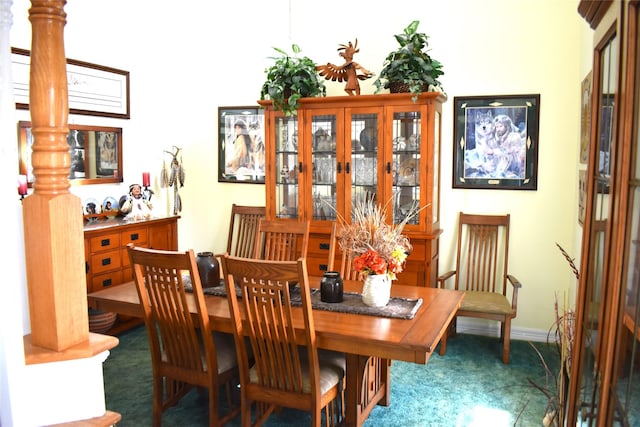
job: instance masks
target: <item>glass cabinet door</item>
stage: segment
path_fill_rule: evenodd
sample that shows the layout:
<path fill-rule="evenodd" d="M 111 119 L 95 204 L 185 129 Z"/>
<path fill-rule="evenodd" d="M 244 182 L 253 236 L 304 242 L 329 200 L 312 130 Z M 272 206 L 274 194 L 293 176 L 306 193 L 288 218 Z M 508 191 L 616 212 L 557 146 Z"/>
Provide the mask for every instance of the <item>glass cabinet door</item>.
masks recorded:
<path fill-rule="evenodd" d="M 351 144 L 345 144 L 351 147 L 349 153 L 350 161 L 347 165 L 350 170 L 350 191 L 351 207 L 358 200 L 377 199 L 378 174 L 379 122 L 379 113 L 368 113 L 358 114 L 352 113 L 350 123 L 350 138 Z"/>
<path fill-rule="evenodd" d="M 392 151 L 391 172 L 393 176 L 392 194 L 393 198 L 393 223 L 399 223 L 405 220 L 412 207 L 420 204 L 420 172 L 424 170 L 424 165 L 421 164 L 421 134 L 422 118 L 419 111 L 412 111 L 408 112 L 394 112 L 392 122 Z M 417 215 L 408 220 L 408 224 L 418 224 L 419 220 Z"/>
<path fill-rule="evenodd" d="M 336 174 L 342 172 L 338 167 L 336 149 L 337 127 L 336 114 L 312 114 L 310 122 L 311 130 L 311 185 L 312 199 L 311 220 L 336 220 Z"/>
<path fill-rule="evenodd" d="M 299 168 L 298 145 L 298 121 L 296 117 L 279 117 L 275 119 L 276 175 L 276 216 L 280 218 L 299 218 L 299 189 L 298 176 Z"/>

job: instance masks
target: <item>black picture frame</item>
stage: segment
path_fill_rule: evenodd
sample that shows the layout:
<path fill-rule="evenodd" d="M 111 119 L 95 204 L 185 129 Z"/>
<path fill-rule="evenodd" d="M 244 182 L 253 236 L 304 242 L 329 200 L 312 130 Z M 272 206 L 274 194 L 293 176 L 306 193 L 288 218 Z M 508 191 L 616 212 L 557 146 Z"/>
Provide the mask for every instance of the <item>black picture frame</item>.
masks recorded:
<path fill-rule="evenodd" d="M 264 111 L 257 106 L 224 106 L 218 107 L 219 140 L 218 145 L 218 182 L 224 182 L 258 184 L 264 184 L 265 180 L 264 174 L 265 170 L 264 125 Z M 245 143 L 244 148 L 235 149 L 236 140 L 242 135 Z M 236 134 L 236 124 L 241 124 L 240 130 L 241 134 Z"/>
<path fill-rule="evenodd" d="M 537 190 L 538 145 L 540 94 L 527 94 L 525 95 L 502 95 L 454 97 L 454 103 L 453 188 L 480 189 Z"/>

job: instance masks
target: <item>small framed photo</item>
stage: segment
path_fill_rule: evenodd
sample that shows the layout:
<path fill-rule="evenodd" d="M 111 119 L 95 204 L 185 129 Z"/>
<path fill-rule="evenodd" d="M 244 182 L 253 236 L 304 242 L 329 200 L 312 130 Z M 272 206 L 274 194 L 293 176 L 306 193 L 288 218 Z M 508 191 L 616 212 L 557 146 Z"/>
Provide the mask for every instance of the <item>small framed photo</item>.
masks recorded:
<path fill-rule="evenodd" d="M 485 189 L 537 190 L 537 177 L 539 114 L 540 94 L 527 95 L 477 96 L 454 98 L 454 142 L 453 165 L 453 188 Z"/>
<path fill-rule="evenodd" d="M 251 183 L 264 183 L 265 165 L 264 124 L 264 111 L 258 106 L 246 106 L 242 107 L 218 107 L 219 140 L 218 161 L 218 182 Z"/>

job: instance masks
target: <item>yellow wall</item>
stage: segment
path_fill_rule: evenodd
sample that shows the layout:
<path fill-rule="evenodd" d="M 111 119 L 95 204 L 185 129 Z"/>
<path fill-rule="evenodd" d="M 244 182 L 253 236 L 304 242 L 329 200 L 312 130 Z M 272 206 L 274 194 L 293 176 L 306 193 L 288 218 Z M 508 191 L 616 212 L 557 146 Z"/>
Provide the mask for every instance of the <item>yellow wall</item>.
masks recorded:
<path fill-rule="evenodd" d="M 430 35 L 431 55 L 444 64 L 443 86 L 450 99 L 443 111 L 442 144 L 441 208 L 442 228 L 440 271 L 446 271 L 453 263 L 456 212 L 512 213 L 511 270 L 522 282 L 518 317 L 514 322 L 514 331 L 547 330 L 553 319 L 554 292 L 576 287 L 567 265 L 555 246 L 556 241 L 574 255 L 578 255 L 581 230 L 577 222 L 580 115 L 580 84 L 590 67 L 590 31 L 577 12 L 577 0 L 502 0 L 406 1 L 386 9 L 372 4 L 331 0 L 319 3 L 300 0 L 249 0 L 241 3 L 186 0 L 164 5 L 156 1 L 113 0 L 106 2 L 71 2 L 67 3 L 66 57 L 127 70 L 131 72 L 131 120 L 72 116 L 69 122 L 123 127 L 124 135 L 124 184 L 72 188 L 82 198 L 120 197 L 131 183 L 140 181 L 142 171 L 151 171 L 159 213 L 170 210 L 168 195 L 156 185 L 165 152 L 174 145 L 182 147 L 187 180 L 181 192 L 184 207 L 179 225 L 180 249 L 221 251 L 225 246 L 230 204 L 264 204 L 263 185 L 217 183 L 217 106 L 253 105 L 258 97 L 273 46 L 288 49 L 293 42 L 301 45 L 304 54 L 319 62 L 338 62 L 337 45 L 358 39 L 359 52 L 354 59 L 377 74 L 385 57 L 397 45 L 393 37 L 414 19 L 420 20 L 419 30 Z M 521 94 L 541 94 L 538 191 L 452 190 L 453 97 L 457 96 Z M 14 0 L 11 46 L 30 48 L 29 0 Z M 329 84 L 329 95 L 343 95 L 342 84 Z M 373 93 L 372 80 L 362 83 L 363 93 Z M 19 111 L 18 119 L 28 119 L 27 112 Z"/>

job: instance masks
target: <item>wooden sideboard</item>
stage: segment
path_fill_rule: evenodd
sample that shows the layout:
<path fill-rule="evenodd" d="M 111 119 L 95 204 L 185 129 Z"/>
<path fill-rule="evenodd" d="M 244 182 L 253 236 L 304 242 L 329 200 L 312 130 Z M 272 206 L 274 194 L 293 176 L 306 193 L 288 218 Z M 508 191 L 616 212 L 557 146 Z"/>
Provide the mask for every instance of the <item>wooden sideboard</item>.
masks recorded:
<path fill-rule="evenodd" d="M 126 248 L 129 243 L 139 246 L 156 249 L 173 250 L 178 250 L 178 234 L 177 221 L 180 216 L 172 216 L 136 221 L 128 221 L 123 218 L 115 218 L 86 223 L 84 230 L 85 264 L 87 293 L 93 292 L 133 280 L 132 270 Z M 108 331 L 109 334 L 115 334 L 141 322 L 137 319 L 120 316 L 113 328 Z"/>

